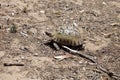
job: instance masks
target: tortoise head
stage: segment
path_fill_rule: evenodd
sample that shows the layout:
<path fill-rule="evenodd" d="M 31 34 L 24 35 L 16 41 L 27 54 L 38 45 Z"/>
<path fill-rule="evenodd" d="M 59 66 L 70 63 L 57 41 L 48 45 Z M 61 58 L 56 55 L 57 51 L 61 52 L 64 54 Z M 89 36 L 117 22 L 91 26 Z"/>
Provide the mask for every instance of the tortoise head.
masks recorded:
<path fill-rule="evenodd" d="M 50 37 L 51 37 L 55 36 L 51 33 L 46 31 L 45 34 Z"/>

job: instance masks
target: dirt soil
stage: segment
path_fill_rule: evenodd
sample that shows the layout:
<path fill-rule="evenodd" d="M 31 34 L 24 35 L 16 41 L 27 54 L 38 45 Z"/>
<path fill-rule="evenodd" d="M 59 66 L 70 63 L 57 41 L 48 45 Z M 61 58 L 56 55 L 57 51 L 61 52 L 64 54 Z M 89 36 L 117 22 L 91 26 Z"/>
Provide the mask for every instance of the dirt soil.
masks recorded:
<path fill-rule="evenodd" d="M 120 0 L 0 0 L 0 80 L 120 80 L 120 23 Z M 54 32 L 56 28 L 67 26 L 70 25 L 75 25 L 85 34 L 81 34 L 86 37 L 85 46 L 84 50 L 80 50 L 81 53 L 89 55 L 93 57 L 97 60 L 100 65 L 107 70 L 117 75 L 113 77 L 112 74 L 107 74 L 96 67 L 96 65 L 88 60 L 81 57 L 77 55 L 74 55 L 69 52 L 67 52 L 62 49 L 58 51 L 54 50 L 53 48 L 48 45 L 43 44 L 50 38 L 45 34 L 45 30 L 46 31 Z M 72 56 L 62 60 L 54 58 L 60 55 L 64 55 L 66 54 Z"/>

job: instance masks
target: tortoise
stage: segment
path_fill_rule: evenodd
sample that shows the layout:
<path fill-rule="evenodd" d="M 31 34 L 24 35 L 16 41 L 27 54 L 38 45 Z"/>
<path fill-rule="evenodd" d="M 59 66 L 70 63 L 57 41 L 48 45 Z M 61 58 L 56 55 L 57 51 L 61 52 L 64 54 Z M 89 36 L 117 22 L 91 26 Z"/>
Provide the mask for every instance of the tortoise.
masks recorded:
<path fill-rule="evenodd" d="M 51 32 L 45 32 L 47 36 L 48 35 L 50 38 L 51 36 L 51 41 L 53 42 L 53 46 L 57 49 L 55 50 L 59 50 L 61 46 L 69 46 L 73 48 L 74 46 L 74 48 L 79 47 L 81 47 L 81 49 L 84 48 L 80 46 L 83 46 L 84 42 L 84 40 L 85 40 L 80 31 L 77 27 L 73 26 L 72 27 L 70 26 L 67 27 L 62 27 L 58 28 L 55 32 L 49 33 Z"/>

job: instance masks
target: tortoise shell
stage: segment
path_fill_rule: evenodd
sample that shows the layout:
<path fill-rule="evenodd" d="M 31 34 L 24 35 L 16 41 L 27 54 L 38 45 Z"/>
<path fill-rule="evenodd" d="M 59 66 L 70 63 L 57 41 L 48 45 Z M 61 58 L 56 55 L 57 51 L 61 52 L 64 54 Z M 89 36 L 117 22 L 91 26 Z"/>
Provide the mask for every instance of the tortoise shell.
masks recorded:
<path fill-rule="evenodd" d="M 83 44 L 84 39 L 82 35 L 81 34 L 79 29 L 75 27 L 63 27 L 65 28 L 61 27 L 59 28 L 53 33 L 46 32 L 47 35 L 53 38 L 52 39 L 52 40 L 62 45 L 67 45 L 74 46 L 78 46 L 82 44 Z"/>

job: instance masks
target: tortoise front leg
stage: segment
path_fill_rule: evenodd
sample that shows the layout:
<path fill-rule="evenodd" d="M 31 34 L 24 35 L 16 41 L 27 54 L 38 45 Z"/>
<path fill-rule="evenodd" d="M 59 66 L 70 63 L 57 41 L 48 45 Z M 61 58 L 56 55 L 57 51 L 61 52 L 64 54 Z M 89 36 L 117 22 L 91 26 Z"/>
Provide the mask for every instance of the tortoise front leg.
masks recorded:
<path fill-rule="evenodd" d="M 56 50 L 60 50 L 60 48 L 58 44 L 54 42 L 53 41 L 53 46 L 54 46 Z"/>

